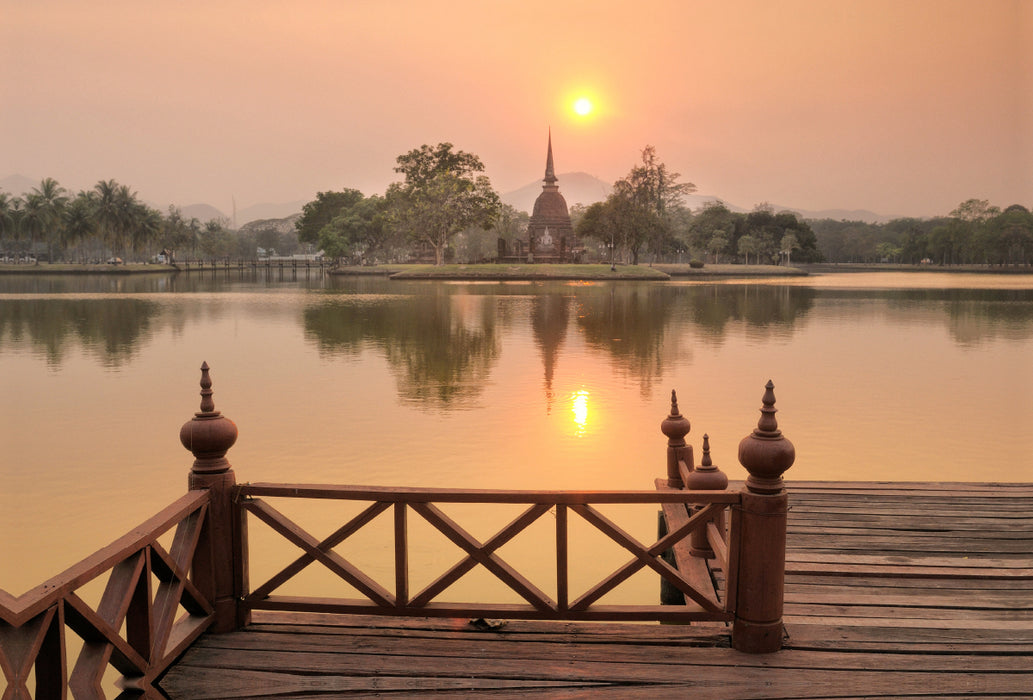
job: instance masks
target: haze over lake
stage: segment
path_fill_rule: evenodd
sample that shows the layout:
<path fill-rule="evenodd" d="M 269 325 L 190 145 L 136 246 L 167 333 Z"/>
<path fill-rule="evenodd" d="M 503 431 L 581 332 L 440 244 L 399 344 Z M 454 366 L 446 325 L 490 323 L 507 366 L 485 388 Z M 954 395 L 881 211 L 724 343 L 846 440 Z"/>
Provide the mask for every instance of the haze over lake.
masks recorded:
<path fill-rule="evenodd" d="M 664 469 L 665 441 L 658 428 L 676 388 L 698 461 L 703 433 L 710 435 L 714 461 L 734 479 L 745 476 L 736 459 L 737 442 L 756 426 L 764 383 L 775 381 L 779 424 L 799 455 L 786 481 L 813 479 L 970 481 L 1027 481 L 1032 478 L 1033 280 L 1027 276 L 877 273 L 723 283 L 405 283 L 381 279 L 210 272 L 192 275 L 0 277 L 0 358 L 6 397 L 0 429 L 4 446 L 0 528 L 11 534 L 0 545 L 0 588 L 18 594 L 107 543 L 183 493 L 191 458 L 178 442 L 179 427 L 199 408 L 199 364 L 211 364 L 216 407 L 238 424 L 240 437 L 228 456 L 241 480 L 495 488 L 649 489 Z"/>

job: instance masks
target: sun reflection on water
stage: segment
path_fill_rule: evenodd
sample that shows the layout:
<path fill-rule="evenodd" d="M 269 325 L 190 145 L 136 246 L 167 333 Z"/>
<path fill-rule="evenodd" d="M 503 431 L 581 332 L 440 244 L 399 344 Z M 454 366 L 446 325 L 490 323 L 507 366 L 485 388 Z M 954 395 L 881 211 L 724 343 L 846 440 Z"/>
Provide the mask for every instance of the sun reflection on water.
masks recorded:
<path fill-rule="evenodd" d="M 585 390 L 580 390 L 573 393 L 571 397 L 572 401 L 571 409 L 575 426 L 575 435 L 582 436 L 586 434 L 588 418 L 588 404 L 589 392 Z"/>

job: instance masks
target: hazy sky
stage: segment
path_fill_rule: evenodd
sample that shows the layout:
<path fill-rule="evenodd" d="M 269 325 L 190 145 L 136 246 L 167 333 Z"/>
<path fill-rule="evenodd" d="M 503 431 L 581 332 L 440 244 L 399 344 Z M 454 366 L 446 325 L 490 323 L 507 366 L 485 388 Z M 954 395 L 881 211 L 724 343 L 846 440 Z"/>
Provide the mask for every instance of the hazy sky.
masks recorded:
<path fill-rule="evenodd" d="M 377 194 L 395 179 L 395 156 L 425 143 L 448 141 L 481 157 L 497 190 L 504 193 L 543 176 L 546 130 L 552 126 L 557 172 L 586 171 L 610 183 L 628 172 L 645 144 L 654 144 L 661 159 L 704 193 L 748 208 L 763 201 L 809 209 L 864 208 L 891 215 L 943 215 L 970 196 L 1033 207 L 1033 0 L 552 0 L 337 1 L 213 0 L 183 2 L 0 0 L 0 177 L 18 173 L 36 180 L 47 175 L 74 189 L 113 177 L 156 204 L 208 202 L 220 208 L 312 198 L 317 191 L 350 187 Z M 570 105 L 582 93 L 596 103 L 589 118 L 576 117 Z"/>

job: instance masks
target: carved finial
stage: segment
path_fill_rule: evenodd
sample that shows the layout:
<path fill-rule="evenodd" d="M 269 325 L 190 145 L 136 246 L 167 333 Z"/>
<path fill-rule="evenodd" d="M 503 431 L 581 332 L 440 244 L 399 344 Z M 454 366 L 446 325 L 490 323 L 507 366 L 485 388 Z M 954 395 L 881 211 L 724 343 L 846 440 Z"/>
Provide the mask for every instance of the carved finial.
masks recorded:
<path fill-rule="evenodd" d="M 687 469 L 691 471 L 693 467 L 692 448 L 686 445 L 685 437 L 691 430 L 690 421 L 679 412 L 676 393 L 672 389 L 670 414 L 662 422 L 660 427 L 663 434 L 668 437 L 667 476 L 669 485 L 674 488 L 683 488 L 684 486 L 679 467 L 679 462 L 684 462 Z"/>
<path fill-rule="evenodd" d="M 201 411 L 195 412 L 194 417 L 183 425 L 180 432 L 181 443 L 196 457 L 192 470 L 195 474 L 214 473 L 223 473 L 231 468 L 224 455 L 237 439 L 238 431 L 234 423 L 220 412 L 215 410 L 211 387 L 210 369 L 206 362 L 201 365 Z"/>
<path fill-rule="evenodd" d="M 762 415 L 758 422 L 758 430 L 766 436 L 774 437 L 780 435 L 775 414 L 778 410 L 774 408 L 775 401 L 774 388 L 773 382 L 770 379 L 765 386 L 766 390 L 762 399 L 763 406 L 760 410 Z"/>
<path fill-rule="evenodd" d="M 783 436 L 775 418 L 775 400 L 773 383 L 769 380 L 762 400 L 761 417 L 755 430 L 739 443 L 739 461 L 746 468 L 750 475 L 746 483 L 747 488 L 754 493 L 779 493 L 784 487 L 781 476 L 795 461 L 795 448 L 791 442 Z"/>
<path fill-rule="evenodd" d="M 212 398 L 213 392 L 211 388 L 212 382 L 209 373 L 210 369 L 206 362 L 203 362 L 201 368 L 202 376 L 200 382 L 202 399 L 200 406 L 200 414 L 209 414 L 216 413 L 214 402 Z"/>
<path fill-rule="evenodd" d="M 661 423 L 661 432 L 669 438 L 669 446 L 684 446 L 685 442 L 684 437 L 690 432 L 691 428 L 690 422 L 679 411 L 677 400 L 676 391 L 672 389 L 671 396 L 671 406 L 670 413 L 666 419 Z"/>
<path fill-rule="evenodd" d="M 712 466 L 712 462 L 710 454 L 709 439 L 708 434 L 704 434 L 703 439 L 703 448 L 702 446 L 703 454 L 701 460 L 701 467 L 708 467 Z"/>

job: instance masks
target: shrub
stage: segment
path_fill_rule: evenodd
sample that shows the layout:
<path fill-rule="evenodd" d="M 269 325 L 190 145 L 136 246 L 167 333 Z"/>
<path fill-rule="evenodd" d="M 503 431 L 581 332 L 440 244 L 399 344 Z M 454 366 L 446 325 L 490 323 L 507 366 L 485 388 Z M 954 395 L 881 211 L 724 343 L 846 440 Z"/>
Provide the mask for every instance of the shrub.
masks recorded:
<path fill-rule="evenodd" d="M 689 262 L 690 268 L 699 269 L 704 267 L 704 262 L 698 259 L 694 259 Z"/>

